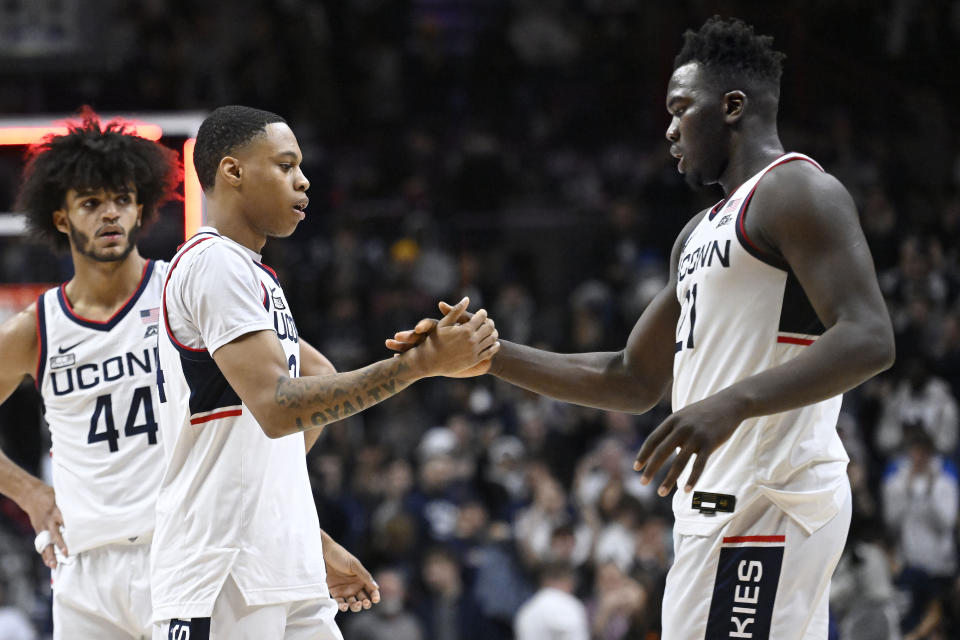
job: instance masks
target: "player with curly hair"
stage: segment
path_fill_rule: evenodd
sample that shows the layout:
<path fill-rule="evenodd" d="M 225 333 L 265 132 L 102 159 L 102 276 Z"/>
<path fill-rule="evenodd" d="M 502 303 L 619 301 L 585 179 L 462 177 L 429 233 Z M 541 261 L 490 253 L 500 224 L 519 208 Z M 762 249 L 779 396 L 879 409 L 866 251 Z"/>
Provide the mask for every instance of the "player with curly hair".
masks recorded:
<path fill-rule="evenodd" d="M 53 488 L 28 474 L 0 453 L 0 490 L 24 509 L 38 534 L 35 546 L 53 572 L 54 637 L 147 638 L 150 630 L 149 543 L 153 528 L 155 500 L 162 468 L 156 418 L 156 359 L 158 299 L 167 263 L 144 259 L 135 246 L 138 234 L 165 201 L 175 197 L 181 173 L 176 152 L 133 134 L 119 121 L 104 124 L 87 108 L 65 134 L 50 136 L 29 150 L 16 205 L 26 216 L 28 229 L 60 250 L 70 250 L 75 273 L 71 280 L 40 295 L 38 301 L 0 326 L 0 399 L 5 400 L 26 376 L 32 376 L 43 399 L 44 414 L 51 431 Z"/>
<path fill-rule="evenodd" d="M 40 295 L 37 302 L 0 326 L 0 401 L 6 400 L 26 376 L 32 376 L 41 394 L 52 441 L 53 488 L 27 473 L 0 452 L 0 492 L 10 497 L 27 513 L 37 533 L 36 548 L 53 572 L 54 638 L 140 639 L 152 637 L 149 555 L 155 524 L 155 504 L 164 466 L 159 419 L 157 347 L 161 290 L 169 263 L 141 258 L 136 245 L 137 235 L 164 202 L 175 197 L 181 174 L 177 153 L 159 144 L 136 136 L 119 121 L 102 124 L 93 112 L 84 108 L 79 121 L 69 124 L 67 134 L 52 136 L 29 150 L 16 207 L 26 215 L 29 229 L 59 249 L 70 250 L 75 274 L 69 281 Z M 347 551 L 322 532 L 327 583 L 341 610 L 367 608 L 379 597 L 369 572 Z"/>

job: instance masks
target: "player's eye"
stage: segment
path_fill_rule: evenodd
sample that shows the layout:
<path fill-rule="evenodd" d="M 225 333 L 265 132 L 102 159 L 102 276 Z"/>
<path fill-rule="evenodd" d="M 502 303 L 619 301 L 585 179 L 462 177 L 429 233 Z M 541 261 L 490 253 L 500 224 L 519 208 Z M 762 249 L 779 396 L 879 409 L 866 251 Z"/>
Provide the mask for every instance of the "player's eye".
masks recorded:
<path fill-rule="evenodd" d="M 95 209 L 100 203 L 99 199 L 91 198 L 84 200 L 80 203 L 81 208 L 90 209 Z"/>
<path fill-rule="evenodd" d="M 130 203 L 132 199 L 129 194 L 124 194 L 116 198 L 116 203 L 119 205 L 126 205 Z"/>
<path fill-rule="evenodd" d="M 293 167 L 294 166 L 290 163 L 279 163 L 279 167 L 280 167 L 282 171 L 286 172 L 290 171 Z"/>

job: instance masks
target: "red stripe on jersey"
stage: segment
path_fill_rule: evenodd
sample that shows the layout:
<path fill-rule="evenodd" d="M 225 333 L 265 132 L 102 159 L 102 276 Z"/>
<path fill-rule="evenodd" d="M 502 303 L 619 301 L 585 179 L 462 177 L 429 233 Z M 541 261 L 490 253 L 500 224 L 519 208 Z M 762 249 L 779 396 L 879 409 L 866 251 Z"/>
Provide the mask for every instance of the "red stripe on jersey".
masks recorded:
<path fill-rule="evenodd" d="M 260 266 L 268 271 L 272 275 L 275 280 L 278 280 L 278 277 L 276 271 L 272 268 L 265 264 L 261 263 L 256 263 Z"/>
<path fill-rule="evenodd" d="M 174 269 L 185 253 L 203 242 L 213 238 L 208 236 L 200 239 L 192 245 L 181 252 L 169 266 L 168 273 L 162 291 L 162 312 L 165 320 L 166 332 L 169 337 L 176 345 L 185 350 L 195 352 L 205 352 L 208 350 L 189 347 L 183 344 L 177 339 L 169 328 L 169 324 L 166 301 L 166 289 Z"/>
<path fill-rule="evenodd" d="M 799 338 L 787 336 L 777 336 L 777 342 L 780 343 L 792 344 L 806 346 L 813 344 L 814 340 L 810 339 Z"/>
<path fill-rule="evenodd" d="M 774 543 L 776 542 L 785 543 L 785 535 L 767 535 L 765 536 L 739 536 L 725 537 L 721 540 L 723 544 L 729 544 L 753 542 L 766 543 Z"/>
<path fill-rule="evenodd" d="M 239 416 L 242 415 L 242 409 L 238 409 L 234 410 L 229 410 L 215 413 L 195 418 L 191 418 L 190 421 L 191 425 L 199 424 L 222 418 Z"/>
<path fill-rule="evenodd" d="M 759 178 L 746 197 L 740 208 L 738 224 L 740 232 L 744 240 L 758 253 L 762 255 L 771 255 L 770 253 L 761 249 L 751 240 L 747 234 L 744 221 L 745 220 L 747 208 L 759 184 Z M 821 165 L 810 158 L 803 156 L 791 156 L 780 160 L 766 169 L 763 175 L 775 168 L 783 164 L 798 160 L 811 163 L 821 171 L 824 171 Z"/>

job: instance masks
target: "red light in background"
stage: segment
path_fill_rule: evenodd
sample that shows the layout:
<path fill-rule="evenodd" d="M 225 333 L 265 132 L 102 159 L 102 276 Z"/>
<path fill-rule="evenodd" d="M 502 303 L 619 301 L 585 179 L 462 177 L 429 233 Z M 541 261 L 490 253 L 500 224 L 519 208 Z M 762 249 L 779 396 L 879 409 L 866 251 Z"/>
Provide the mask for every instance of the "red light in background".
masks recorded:
<path fill-rule="evenodd" d="M 191 137 L 186 140 L 183 147 L 184 173 L 184 238 L 190 238 L 202 224 L 202 193 L 193 164 L 193 150 L 196 139 Z M 65 125 L 51 125 L 44 126 L 0 126 L 0 146 L 29 145 L 39 143 L 48 135 L 63 135 L 69 131 Z M 155 142 L 163 136 L 163 129 L 155 124 L 123 120 L 136 135 Z"/>
<path fill-rule="evenodd" d="M 23 127 L 0 127 L 0 145 L 6 146 L 11 145 L 29 145 L 39 143 L 48 135 L 65 135 L 69 129 L 65 126 L 25 126 Z M 163 130 L 157 125 L 142 123 L 129 123 L 129 128 L 138 136 L 154 141 L 160 140 Z"/>

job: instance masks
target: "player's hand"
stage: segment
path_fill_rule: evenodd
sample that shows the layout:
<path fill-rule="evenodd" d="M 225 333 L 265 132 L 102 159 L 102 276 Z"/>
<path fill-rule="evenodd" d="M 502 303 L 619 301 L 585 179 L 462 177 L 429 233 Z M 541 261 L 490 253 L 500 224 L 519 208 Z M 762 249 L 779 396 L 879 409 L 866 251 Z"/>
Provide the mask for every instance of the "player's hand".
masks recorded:
<path fill-rule="evenodd" d="M 470 300 L 466 297 L 455 306 L 449 307 L 445 315 L 415 348 L 407 351 L 406 356 L 414 359 L 414 365 L 430 375 L 457 376 L 494 356 L 499 350 L 498 333 L 492 320 L 488 318 L 485 310 L 481 309 L 462 322 L 460 321 Z"/>
<path fill-rule="evenodd" d="M 436 327 L 439 321 L 432 318 L 424 318 L 417 323 L 413 329 L 401 331 L 395 334 L 394 338 L 385 340 L 385 344 L 387 348 L 398 353 L 403 353 L 421 344 Z M 466 316 L 473 316 L 465 311 L 461 318 L 462 320 Z"/>
<path fill-rule="evenodd" d="M 57 566 L 56 554 L 54 550 L 54 544 L 59 549 L 64 557 L 68 557 L 68 551 L 61 533 L 63 525 L 63 517 L 57 505 L 53 488 L 45 484 L 38 482 L 25 501 L 22 507 L 27 514 L 34 529 L 37 534 L 46 531 L 50 537 L 50 544 L 46 545 L 40 552 L 45 565 L 52 569 Z"/>
<path fill-rule="evenodd" d="M 437 328 L 439 321 L 431 318 L 424 318 L 418 322 L 414 329 L 402 331 L 395 334 L 394 339 L 387 339 L 385 343 L 388 349 L 401 353 L 405 352 L 419 345 Z M 452 374 L 445 374 L 449 377 L 460 378 L 474 377 L 488 373 L 493 357 L 487 357 L 476 364 L 468 368 Z M 456 321 L 461 324 L 471 322 L 474 314 L 464 310 Z M 439 304 L 440 311 L 446 316 L 455 308 L 442 300 Z M 494 320 L 487 317 L 487 321 L 497 334 Z"/>
<path fill-rule="evenodd" d="M 739 405 L 721 394 L 712 396 L 683 408 L 669 416 L 650 434 L 638 452 L 634 466 L 635 471 L 644 471 L 640 481 L 647 485 L 660 468 L 679 447 L 679 452 L 657 491 L 661 497 L 668 495 L 692 456 L 697 455 L 691 473 L 684 487 L 685 492 L 691 491 L 701 475 L 709 457 L 722 443 L 726 441 L 745 418 Z"/>
<path fill-rule="evenodd" d="M 380 601 L 379 586 L 368 571 L 357 558 L 331 539 L 327 539 L 324 544 L 323 553 L 326 569 L 328 589 L 332 598 L 336 601 L 341 612 L 351 611 L 355 612 L 369 608 Z"/>

